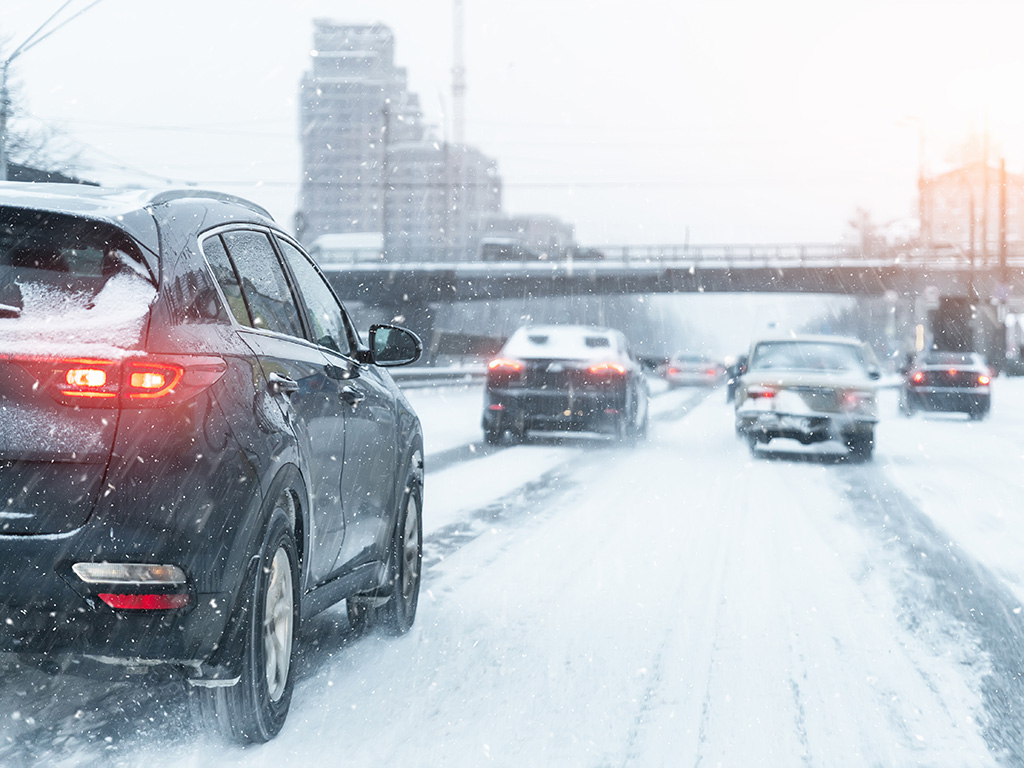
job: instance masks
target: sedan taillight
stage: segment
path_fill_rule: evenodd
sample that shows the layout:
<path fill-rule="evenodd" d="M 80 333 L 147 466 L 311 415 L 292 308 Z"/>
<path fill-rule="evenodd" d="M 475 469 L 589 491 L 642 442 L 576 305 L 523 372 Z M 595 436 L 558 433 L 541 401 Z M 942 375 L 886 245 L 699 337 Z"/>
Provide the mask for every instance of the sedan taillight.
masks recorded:
<path fill-rule="evenodd" d="M 875 396 L 872 392 L 851 390 L 842 393 L 840 399 L 840 408 L 846 412 L 852 412 L 868 410 L 873 406 L 874 402 Z"/>
<path fill-rule="evenodd" d="M 626 375 L 626 367 L 619 363 L 613 362 L 604 362 L 592 365 L 588 369 L 589 373 L 600 375 Z"/>
<path fill-rule="evenodd" d="M 778 391 L 774 387 L 754 385 L 747 389 L 746 396 L 751 399 L 770 399 L 775 397 Z"/>
<path fill-rule="evenodd" d="M 488 363 L 487 380 L 489 385 L 494 386 L 506 386 L 510 384 L 514 381 L 518 381 L 522 373 L 523 367 L 523 363 L 517 360 L 504 358 L 495 358 Z"/>

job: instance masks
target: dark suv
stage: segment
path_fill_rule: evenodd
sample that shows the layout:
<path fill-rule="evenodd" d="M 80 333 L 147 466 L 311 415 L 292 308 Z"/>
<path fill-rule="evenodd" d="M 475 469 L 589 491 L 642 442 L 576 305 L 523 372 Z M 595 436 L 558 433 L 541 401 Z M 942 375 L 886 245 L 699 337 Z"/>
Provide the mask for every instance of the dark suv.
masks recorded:
<path fill-rule="evenodd" d="M 356 629 L 376 622 L 397 634 L 410 628 L 416 614 L 421 566 L 422 436 L 418 418 L 383 367 L 413 362 L 421 351 L 416 335 L 391 325 L 372 326 L 365 347 L 317 264 L 261 208 L 240 198 L 196 191 L 144 193 L 65 185 L 0 183 L 0 607 L 0 649 L 43 659 L 88 657 L 109 664 L 182 671 L 201 710 L 242 741 L 267 741 L 281 729 L 291 699 L 293 644 L 298 621 L 344 599 Z"/>

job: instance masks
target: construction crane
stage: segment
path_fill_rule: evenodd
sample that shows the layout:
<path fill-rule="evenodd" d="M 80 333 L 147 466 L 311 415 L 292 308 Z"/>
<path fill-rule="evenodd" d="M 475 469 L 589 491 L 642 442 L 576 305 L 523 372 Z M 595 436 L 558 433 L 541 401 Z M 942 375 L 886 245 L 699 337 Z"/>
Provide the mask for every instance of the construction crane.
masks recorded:
<path fill-rule="evenodd" d="M 453 66 L 452 71 L 453 143 L 457 146 L 462 145 L 464 141 L 464 105 L 466 88 L 463 43 L 463 0 L 453 0 Z"/>

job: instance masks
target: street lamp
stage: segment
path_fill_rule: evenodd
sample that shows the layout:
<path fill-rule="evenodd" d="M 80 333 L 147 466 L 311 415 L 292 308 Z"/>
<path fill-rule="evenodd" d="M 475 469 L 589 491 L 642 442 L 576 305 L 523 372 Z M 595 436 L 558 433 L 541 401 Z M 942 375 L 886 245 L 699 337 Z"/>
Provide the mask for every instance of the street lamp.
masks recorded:
<path fill-rule="evenodd" d="M 42 32 L 61 12 L 75 0 L 66 0 L 63 4 L 35 30 L 8 56 L 0 64 L 0 181 L 6 181 L 8 177 L 8 123 L 10 106 L 9 102 L 8 79 L 8 74 L 10 66 L 15 59 L 41 42 L 58 30 L 102 1 L 95 0 L 87 6 L 48 31 Z"/>

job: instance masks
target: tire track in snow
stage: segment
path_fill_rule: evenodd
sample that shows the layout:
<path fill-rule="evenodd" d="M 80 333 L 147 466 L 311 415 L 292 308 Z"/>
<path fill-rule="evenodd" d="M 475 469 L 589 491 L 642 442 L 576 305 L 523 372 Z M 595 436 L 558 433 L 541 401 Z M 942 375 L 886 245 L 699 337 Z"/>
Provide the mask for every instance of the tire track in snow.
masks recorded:
<path fill-rule="evenodd" d="M 982 681 L 983 716 L 980 730 L 993 756 L 1006 764 L 1024 765 L 1024 622 L 1019 601 L 997 576 L 963 552 L 908 496 L 887 481 L 883 472 L 869 467 L 846 467 L 839 474 L 848 486 L 846 494 L 862 527 L 874 535 L 886 549 L 895 550 L 905 564 L 907 577 L 893 586 L 896 593 L 902 595 L 905 614 L 902 619 L 912 631 L 937 615 L 944 620 L 943 630 L 951 641 L 962 648 L 966 638 L 976 645 L 977 665 L 988 661 L 989 668 Z"/>
<path fill-rule="evenodd" d="M 587 461 L 586 455 L 582 454 L 570 459 L 545 473 L 538 478 L 525 484 L 470 513 L 467 518 L 440 528 L 424 537 L 423 548 L 423 570 L 425 583 L 431 570 L 440 565 L 444 560 L 492 529 L 498 523 L 515 523 L 527 518 L 538 519 L 542 516 L 551 514 L 557 507 L 552 502 L 556 497 L 574 492 L 579 487 L 575 479 L 579 466 Z"/>

